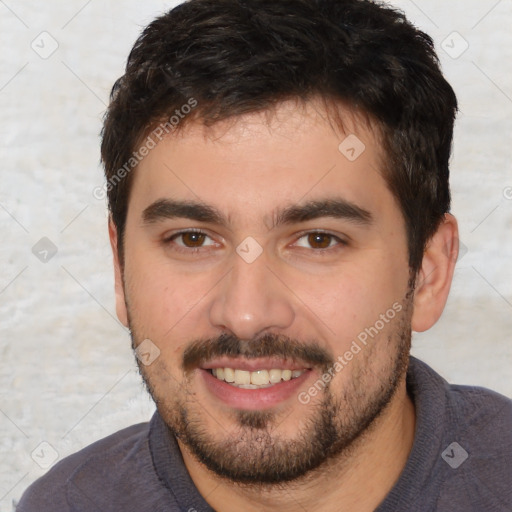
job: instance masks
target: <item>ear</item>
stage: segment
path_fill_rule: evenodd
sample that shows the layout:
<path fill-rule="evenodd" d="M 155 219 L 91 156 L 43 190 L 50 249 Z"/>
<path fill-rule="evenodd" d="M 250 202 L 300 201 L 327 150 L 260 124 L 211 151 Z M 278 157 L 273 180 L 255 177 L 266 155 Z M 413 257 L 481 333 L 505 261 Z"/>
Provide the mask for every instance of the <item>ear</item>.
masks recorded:
<path fill-rule="evenodd" d="M 117 317 L 124 326 L 128 328 L 128 318 L 126 306 L 122 270 L 119 259 L 118 248 L 118 242 L 117 229 L 111 217 L 110 216 L 108 226 L 110 242 L 113 254 L 113 258 L 115 279 L 115 288 L 116 310 Z"/>
<path fill-rule="evenodd" d="M 426 331 L 436 323 L 444 310 L 452 280 L 459 249 L 458 229 L 457 222 L 454 216 L 447 213 L 439 228 L 428 243 L 423 258 L 421 268 L 416 279 L 416 287 L 414 297 L 414 309 L 412 319 L 412 330 L 419 332 Z"/>

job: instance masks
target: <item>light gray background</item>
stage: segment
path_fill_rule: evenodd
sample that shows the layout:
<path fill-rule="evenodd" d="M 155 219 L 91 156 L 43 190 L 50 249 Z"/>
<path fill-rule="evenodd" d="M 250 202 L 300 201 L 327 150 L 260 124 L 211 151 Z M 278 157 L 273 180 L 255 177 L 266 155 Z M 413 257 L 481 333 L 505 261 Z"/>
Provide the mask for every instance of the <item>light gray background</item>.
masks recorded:
<path fill-rule="evenodd" d="M 0 236 L 0 511 L 8 511 L 27 485 L 46 471 L 37 465 L 51 462 L 55 450 L 62 457 L 125 426 L 148 419 L 154 409 L 138 377 L 127 334 L 115 318 L 111 256 L 107 238 L 105 202 L 94 198 L 91 190 L 103 183 L 99 159 L 99 131 L 110 88 L 122 71 L 128 52 L 143 26 L 175 3 L 158 1 L 0 1 L 0 150 Z M 456 90 L 460 104 L 452 166 L 453 211 L 460 223 L 461 239 L 468 252 L 459 260 L 449 302 L 441 321 L 427 333 L 415 335 L 412 350 L 452 382 L 485 385 L 512 397 L 511 363 L 512 293 L 512 141 L 512 0 L 403 0 L 391 3 L 404 9 L 412 21 L 434 38 L 445 74 Z M 44 264 L 32 252 L 33 245 L 46 236 L 59 248 L 57 254 Z M 43 54 L 51 49 L 53 38 L 59 46 L 51 56 Z"/>

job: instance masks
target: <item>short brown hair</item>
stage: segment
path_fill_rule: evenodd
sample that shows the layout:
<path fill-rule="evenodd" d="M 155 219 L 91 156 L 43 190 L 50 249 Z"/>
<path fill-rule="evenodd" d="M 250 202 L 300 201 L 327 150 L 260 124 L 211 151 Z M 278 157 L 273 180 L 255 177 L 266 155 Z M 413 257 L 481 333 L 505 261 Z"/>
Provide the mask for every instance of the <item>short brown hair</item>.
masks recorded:
<path fill-rule="evenodd" d="M 414 273 L 420 268 L 425 246 L 450 208 L 449 161 L 457 101 L 452 88 L 443 77 L 431 38 L 408 22 L 402 12 L 376 2 L 362 0 L 189 0 L 153 21 L 138 38 L 128 58 L 125 74 L 116 81 L 104 122 L 101 151 L 107 182 L 111 184 L 152 128 L 167 119 L 193 98 L 197 105 L 193 112 L 183 117 L 175 128 L 179 129 L 195 118 L 207 124 L 246 113 L 267 110 L 284 100 L 294 98 L 306 101 L 314 96 L 342 102 L 366 113 L 379 127 L 387 160 L 383 174 L 403 213 L 408 238 L 409 264 Z M 123 238 L 133 173 L 126 172 L 108 190 L 109 209 L 118 233 L 120 257 L 123 261 Z"/>

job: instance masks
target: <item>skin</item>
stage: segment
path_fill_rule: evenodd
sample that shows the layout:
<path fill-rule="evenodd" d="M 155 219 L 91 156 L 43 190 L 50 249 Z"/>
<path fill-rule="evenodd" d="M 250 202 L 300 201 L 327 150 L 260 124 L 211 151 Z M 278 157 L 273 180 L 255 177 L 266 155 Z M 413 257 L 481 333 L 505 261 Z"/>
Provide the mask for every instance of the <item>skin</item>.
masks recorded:
<path fill-rule="evenodd" d="M 377 136 L 350 111 L 343 116 L 344 131 L 333 127 L 313 101 L 300 108 L 295 102 L 280 103 L 273 116 L 257 113 L 218 123 L 207 129 L 195 120 L 156 146 L 137 168 L 130 197 L 125 236 L 125 260 L 122 267 L 117 256 L 117 232 L 111 221 L 109 227 L 115 266 L 117 315 L 124 325 L 130 326 L 135 346 L 148 337 L 161 351 L 152 365 L 141 367 L 162 416 L 171 427 L 176 427 L 175 409 L 179 400 L 186 406 L 190 418 L 199 423 L 211 440 L 219 444 L 255 432 L 241 425 L 235 411 L 211 394 L 196 370 L 186 373 L 181 366 L 184 351 L 196 340 L 228 333 L 247 341 L 269 333 L 306 343 L 312 340 L 334 358 L 344 354 L 357 336 L 397 302 L 403 310 L 330 381 L 329 392 L 338 403 L 339 419 L 350 418 L 361 402 L 371 402 L 390 379 L 392 362 L 399 357 L 399 334 L 428 330 L 439 319 L 447 298 L 458 250 L 456 220 L 448 213 L 426 248 L 414 295 L 407 297 L 409 278 L 407 243 L 403 215 L 380 173 L 383 158 Z M 415 409 L 405 387 L 405 374 L 401 374 L 394 395 L 378 417 L 344 450 L 304 476 L 281 485 L 235 484 L 207 469 L 182 439 L 178 440 L 187 469 L 200 493 L 218 512 L 274 510 L 373 511 L 397 481 L 414 441 Z M 272 414 L 267 426 L 273 440 L 294 441 L 315 416 L 324 396 L 321 392 L 305 405 L 295 395 L 265 410 Z M 335 197 L 347 200 L 370 213 L 373 222 L 366 224 L 343 218 L 324 217 L 271 227 L 279 209 Z M 200 201 L 214 207 L 227 219 L 226 225 L 181 218 L 167 218 L 148 223 L 143 221 L 143 211 L 151 204 L 161 199 Z M 350 132 L 365 143 L 365 151 L 352 163 L 337 148 Z M 168 239 L 179 230 L 198 229 L 209 235 L 196 253 L 184 245 L 190 238 Z M 253 263 L 246 263 L 235 250 L 248 235 L 257 241 L 263 252 Z M 328 232 L 338 238 L 327 238 L 329 248 L 312 247 L 304 232 Z M 322 374 L 314 367 L 298 391 L 306 391 Z M 240 444 L 248 464 L 257 444 Z"/>

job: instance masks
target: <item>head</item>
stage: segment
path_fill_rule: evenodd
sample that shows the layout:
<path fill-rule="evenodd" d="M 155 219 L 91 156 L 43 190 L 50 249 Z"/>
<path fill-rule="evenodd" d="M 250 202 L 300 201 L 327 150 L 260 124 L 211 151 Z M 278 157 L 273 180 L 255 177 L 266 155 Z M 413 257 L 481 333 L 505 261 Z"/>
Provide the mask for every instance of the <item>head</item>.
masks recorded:
<path fill-rule="evenodd" d="M 448 165 L 456 105 L 454 93 L 441 74 L 430 37 L 413 27 L 400 12 L 374 2 L 327 0 L 188 0 L 145 28 L 130 54 L 124 75 L 114 85 L 103 131 L 102 150 L 111 218 L 110 233 L 115 261 L 118 317 L 130 328 L 134 347 L 149 347 L 156 356 L 140 363 L 142 374 L 164 420 L 195 456 L 218 474 L 239 482 L 276 483 L 297 478 L 344 452 L 376 422 L 404 384 L 412 330 L 426 330 L 440 317 L 448 293 L 456 252 L 456 225 L 449 213 Z M 224 380 L 231 380 L 231 369 L 237 369 L 235 387 Z M 249 386 L 268 386 L 243 390 L 244 379 L 253 379 Z"/>

